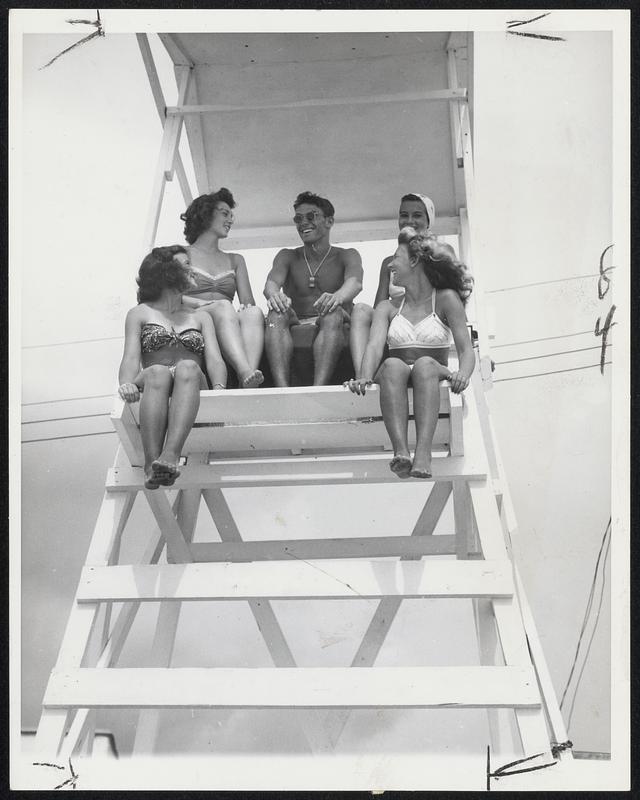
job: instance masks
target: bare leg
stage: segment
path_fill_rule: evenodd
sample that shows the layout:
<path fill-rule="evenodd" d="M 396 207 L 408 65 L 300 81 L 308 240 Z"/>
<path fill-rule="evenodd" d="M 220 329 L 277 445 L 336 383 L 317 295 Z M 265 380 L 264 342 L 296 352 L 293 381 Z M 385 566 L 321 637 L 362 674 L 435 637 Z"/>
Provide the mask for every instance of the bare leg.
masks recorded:
<path fill-rule="evenodd" d="M 183 360 L 176 365 L 175 376 L 169 409 L 166 442 L 160 455 L 153 463 L 154 472 L 162 477 L 164 485 L 171 485 L 179 473 L 177 466 L 184 443 L 191 430 L 196 417 L 200 401 L 201 372 L 196 362 L 189 360 Z"/>
<path fill-rule="evenodd" d="M 439 382 L 449 374 L 449 370 L 430 357 L 426 356 L 416 360 L 412 373 L 412 380 L 416 429 L 416 446 L 411 476 L 416 477 L 431 478 L 432 443 L 437 422 L 440 403 L 440 391 Z"/>
<path fill-rule="evenodd" d="M 350 339 L 350 349 L 354 370 L 354 376 L 358 375 L 368 340 L 371 324 L 373 317 L 373 308 L 363 303 L 357 303 L 354 307 L 351 316 Z"/>
<path fill-rule="evenodd" d="M 140 402 L 140 429 L 145 459 L 144 467 L 146 479 L 145 484 L 146 488 L 158 488 L 158 482 L 151 480 L 152 474 L 151 465 L 161 452 L 165 438 L 167 427 L 169 399 L 173 382 L 171 374 L 168 367 L 160 365 L 152 365 L 143 371 L 142 385 L 143 389 Z"/>
<path fill-rule="evenodd" d="M 293 342 L 289 326 L 289 315 L 270 310 L 267 319 L 267 325 L 265 333 L 265 346 L 274 382 L 277 387 L 285 387 L 290 385 L 290 367 L 293 350 Z"/>
<path fill-rule="evenodd" d="M 211 315 L 213 319 L 219 344 L 224 355 L 231 363 L 238 377 L 241 388 L 250 388 L 260 385 L 264 379 L 260 371 L 250 366 L 244 346 L 238 316 L 231 303 L 227 300 L 217 300 L 205 308 Z"/>
<path fill-rule="evenodd" d="M 250 368 L 254 370 L 258 368 L 263 351 L 264 345 L 264 316 L 260 308 L 256 306 L 252 306 L 238 312 L 238 316 L 244 349 Z"/>
<path fill-rule="evenodd" d="M 390 357 L 385 360 L 376 376 L 380 386 L 380 401 L 383 420 L 394 450 L 394 458 L 390 465 L 391 469 L 402 477 L 408 477 L 410 466 L 410 453 L 408 443 L 408 428 L 409 408 L 407 387 L 411 371 L 410 366 L 398 358 Z"/>
<path fill-rule="evenodd" d="M 344 334 L 343 330 L 344 318 L 342 311 L 338 310 L 319 317 L 318 324 L 319 331 L 313 343 L 314 365 L 314 385 L 328 385 L 331 379 L 344 345 Z"/>

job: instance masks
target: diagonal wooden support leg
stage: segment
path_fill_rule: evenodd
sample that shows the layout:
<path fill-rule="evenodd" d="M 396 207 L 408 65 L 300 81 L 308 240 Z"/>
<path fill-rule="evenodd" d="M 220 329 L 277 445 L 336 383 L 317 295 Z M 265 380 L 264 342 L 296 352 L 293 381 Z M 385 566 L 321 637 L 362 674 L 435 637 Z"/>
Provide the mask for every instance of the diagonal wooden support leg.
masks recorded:
<path fill-rule="evenodd" d="M 164 490 L 144 490 L 145 495 L 158 525 L 164 536 L 167 544 L 167 560 L 172 563 L 191 563 L 193 559 L 183 533 L 172 511 Z"/>
<path fill-rule="evenodd" d="M 369 667 L 373 666 L 401 604 L 401 598 L 387 597 L 380 601 L 351 664 L 352 667 Z M 433 534 L 452 491 L 452 484 L 448 482 L 435 482 L 411 534 L 413 536 L 428 536 Z M 337 744 L 350 715 L 350 711 L 340 711 L 333 714 L 332 723 L 328 723 L 333 746 Z M 408 556 L 404 556 L 399 560 L 414 560 Z"/>
<path fill-rule="evenodd" d="M 96 631 L 88 647 L 84 662 L 86 666 L 95 666 L 108 641 L 111 619 L 112 602 L 102 603 L 99 613 L 102 617 L 100 624 L 96 626 Z M 120 547 L 122 539 L 122 535 L 137 496 L 137 492 L 129 492 L 127 496 L 122 516 L 118 525 L 112 549 L 108 561 L 109 565 L 117 564 L 119 560 Z M 95 736 L 97 711 L 89 711 L 88 720 L 84 727 L 83 737 L 84 741 L 81 747 L 82 754 L 88 756 L 92 754 Z M 78 718 L 78 711 L 74 720 Z"/>
<path fill-rule="evenodd" d="M 150 659 L 150 666 L 159 667 L 170 667 L 181 608 L 181 602 L 162 602 L 159 608 L 155 634 Z M 192 540 L 198 515 L 201 493 L 199 489 L 181 490 L 177 516 L 177 523 L 186 544 Z M 148 754 L 154 751 L 160 717 L 160 713 L 157 708 L 140 711 L 133 749 L 134 754 Z M 205 463 L 204 455 L 200 458 L 190 457 L 189 463 Z"/>
<path fill-rule="evenodd" d="M 249 605 L 275 665 L 279 667 L 292 667 L 296 666 L 294 658 L 271 606 L 269 600 L 250 600 Z M 203 496 L 220 536 L 221 540 L 227 542 L 234 541 L 239 543 L 242 539 L 221 489 L 211 489 L 203 491 Z"/>
<path fill-rule="evenodd" d="M 477 534 L 468 484 L 464 481 L 455 481 L 453 486 L 457 552 L 457 558 L 467 559 L 470 551 L 474 550 L 474 539 Z M 472 604 L 480 664 L 484 666 L 492 666 L 496 664 L 498 640 L 492 606 L 489 600 L 474 598 Z M 506 732 L 510 731 L 513 714 L 507 709 L 486 708 L 492 753 L 500 754 L 514 752 L 512 737 L 507 737 Z M 510 750 L 507 744 L 508 740 L 512 746 Z"/>
<path fill-rule="evenodd" d="M 275 666 L 280 667 L 296 667 L 296 663 L 271 604 L 268 600 L 249 600 L 249 607 Z M 242 538 L 225 498 L 221 489 L 209 489 L 202 492 L 203 497 L 218 531 L 221 540 L 225 542 L 241 542 Z M 310 750 L 324 749 L 324 743 L 315 730 L 305 729 L 300 728 L 300 734 Z"/>
<path fill-rule="evenodd" d="M 479 659 L 481 666 L 494 666 L 503 660 L 499 658 L 498 647 L 499 643 L 492 604 L 490 600 L 478 598 L 472 600 L 478 647 Z M 492 708 L 486 708 L 492 754 L 505 755 L 515 752 L 517 748 L 516 742 L 518 734 L 513 729 L 514 714 L 508 709 Z"/>
<path fill-rule="evenodd" d="M 130 512 L 132 504 L 127 494 L 111 495 L 105 492 L 85 563 L 100 566 L 106 566 Z M 95 603 L 79 605 L 75 596 L 56 663 L 56 669 L 80 667 L 86 652 L 96 620 L 99 604 Z M 60 709 L 49 709 L 44 707 L 36 735 L 35 748 L 39 756 L 51 758 L 56 756 L 62 744 L 67 722 L 68 712 Z"/>
<path fill-rule="evenodd" d="M 480 544 L 485 559 L 508 560 L 500 519 L 492 487 L 487 479 L 480 481 L 470 481 L 469 485 Z M 532 666 L 526 639 L 524 625 L 516 595 L 508 599 L 497 598 L 492 601 L 493 609 L 505 664 L 512 666 Z M 524 755 L 529 756 L 540 752 L 550 758 L 550 742 L 542 707 L 533 709 L 517 709 L 515 713 Z"/>
<path fill-rule="evenodd" d="M 473 528 L 473 514 L 471 504 L 471 500 L 468 487 L 465 481 L 457 480 L 453 482 L 454 519 L 456 540 L 456 555 L 457 559 L 467 559 L 472 548 Z"/>
<path fill-rule="evenodd" d="M 116 664 L 141 604 L 140 602 L 133 602 L 124 604 L 114 624 L 113 629 L 96 663 L 97 668 L 107 668 Z M 90 720 L 90 709 L 78 709 L 60 751 L 60 759 L 62 763 L 66 763 L 83 737 L 87 726 Z M 164 539 L 158 528 L 151 535 L 141 560 L 142 564 L 156 564 L 159 560 L 165 545 Z M 174 506 L 176 509 L 180 496 L 179 492 L 175 492 L 175 501 Z"/>

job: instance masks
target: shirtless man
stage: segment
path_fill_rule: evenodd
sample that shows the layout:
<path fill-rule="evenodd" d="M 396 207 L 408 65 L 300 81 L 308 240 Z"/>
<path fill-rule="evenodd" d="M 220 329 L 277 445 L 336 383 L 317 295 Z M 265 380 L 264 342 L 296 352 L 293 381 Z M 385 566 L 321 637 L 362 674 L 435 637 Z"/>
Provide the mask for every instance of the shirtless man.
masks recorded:
<path fill-rule="evenodd" d="M 294 202 L 294 222 L 304 246 L 293 249 L 282 249 L 276 256 L 265 284 L 264 293 L 269 309 L 265 334 L 265 345 L 275 386 L 286 386 L 290 385 L 290 365 L 295 341 L 302 341 L 309 325 L 313 342 L 314 372 L 313 385 L 327 385 L 330 381 L 343 347 L 348 343 L 349 320 L 354 298 L 362 289 L 363 270 L 359 253 L 354 249 L 331 246 L 330 233 L 334 220 L 334 208 L 330 201 L 309 192 L 301 192 Z"/>

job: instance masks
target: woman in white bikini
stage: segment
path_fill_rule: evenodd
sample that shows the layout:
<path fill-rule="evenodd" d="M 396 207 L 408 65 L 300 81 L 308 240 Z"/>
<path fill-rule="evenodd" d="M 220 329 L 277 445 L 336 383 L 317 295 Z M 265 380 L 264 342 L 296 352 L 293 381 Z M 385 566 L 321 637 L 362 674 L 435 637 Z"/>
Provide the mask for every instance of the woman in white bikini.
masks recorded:
<path fill-rule="evenodd" d="M 383 301 L 404 296 L 404 288 L 394 283 L 389 270 L 393 255 L 384 258 L 380 267 L 379 280 L 373 308 L 366 303 L 356 303 L 351 313 L 350 330 L 350 348 L 355 374 L 357 374 L 360 367 L 369 336 L 375 308 Z M 419 233 L 426 232 L 432 227 L 435 219 L 435 207 L 433 201 L 426 195 L 412 191 L 401 198 L 398 214 L 398 231 L 407 226 L 412 228 Z M 443 245 L 454 258 L 455 254 L 452 248 L 448 245 Z"/>
<path fill-rule="evenodd" d="M 145 459 L 145 488 L 153 490 L 162 485 L 171 486 L 179 474 L 178 461 L 185 441 L 191 429 L 199 407 L 201 389 L 208 389 L 203 367 L 207 372 L 213 389 L 225 389 L 227 371 L 218 346 L 213 323 L 209 315 L 185 306 L 181 296 L 194 285 L 185 248 L 179 246 L 155 247 L 141 264 L 138 275 L 138 303 L 126 316 L 124 352 L 119 371 L 119 394 L 126 403 L 140 402 L 140 429 Z"/>
<path fill-rule="evenodd" d="M 196 285 L 185 296 L 183 302 L 194 308 L 201 308 L 212 316 L 222 353 L 236 371 L 240 388 L 254 388 L 263 383 L 264 377 L 258 366 L 262 355 L 264 342 L 264 315 L 255 303 L 244 258 L 240 254 L 223 252 L 218 241 L 227 237 L 234 221 L 233 210 L 235 202 L 229 189 L 221 188 L 217 192 L 198 196 L 180 217 L 185 223 L 184 234 L 189 246 L 188 251 Z M 237 313 L 232 304 L 237 291 L 240 308 Z"/>
<path fill-rule="evenodd" d="M 467 387 L 475 365 L 475 358 L 466 325 L 464 304 L 471 292 L 472 282 L 465 267 L 451 256 L 449 249 L 434 237 L 406 227 L 400 231 L 397 249 L 391 261 L 390 270 L 395 284 L 405 289 L 403 299 L 384 300 L 375 309 L 369 340 L 356 378 L 346 383 L 352 392 L 363 395 L 374 381 L 380 384 L 380 400 L 383 419 L 394 450 L 394 457 L 390 463 L 390 469 L 401 478 L 431 478 L 431 451 L 440 402 L 439 381 L 448 379 L 454 392 L 459 393 Z M 413 387 L 413 402 L 416 427 L 416 446 L 413 461 L 408 446 L 408 385 Z M 452 373 L 447 367 L 452 334 L 459 361 L 459 371 Z M 381 365 L 385 343 L 389 346 L 389 355 Z"/>

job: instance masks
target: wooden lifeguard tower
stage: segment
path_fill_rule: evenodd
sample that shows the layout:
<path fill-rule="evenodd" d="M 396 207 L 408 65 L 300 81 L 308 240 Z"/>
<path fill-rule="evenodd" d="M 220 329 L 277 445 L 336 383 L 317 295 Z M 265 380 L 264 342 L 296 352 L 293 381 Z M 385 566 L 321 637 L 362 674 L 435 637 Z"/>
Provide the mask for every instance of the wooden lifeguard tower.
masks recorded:
<path fill-rule="evenodd" d="M 244 541 L 227 496 L 237 488 L 275 486 L 295 487 L 395 483 L 400 494 L 405 486 L 388 470 L 388 444 L 375 387 L 363 400 L 340 386 L 202 392 L 200 412 L 183 451 L 182 475 L 171 490 L 144 491 L 137 408 L 116 400 L 112 419 L 120 441 L 56 665 L 48 682 L 37 737 L 38 751 L 52 758 L 90 750 L 97 708 L 140 708 L 133 754 L 153 752 L 160 708 L 340 708 L 331 725 L 329 747 L 336 743 L 351 708 L 486 707 L 493 748 L 499 752 L 514 729 L 521 757 L 538 756 L 529 764 L 572 758 L 569 750 L 557 747 L 567 736 L 509 545 L 517 526 L 485 395 L 491 384 L 490 344 L 484 312 L 481 266 L 473 262 L 472 35 L 422 32 L 383 34 L 160 34 L 174 63 L 178 88 L 177 105 L 166 106 L 146 35 L 137 38 L 164 130 L 144 245 L 153 245 L 166 183 L 177 175 L 186 204 L 193 198 L 177 146 L 184 126 L 195 166 L 198 194 L 217 189 L 221 163 L 228 186 L 250 183 L 254 191 L 242 199 L 242 217 L 252 225 L 233 232 L 228 249 L 297 245 L 296 231 L 284 222 L 294 189 L 312 188 L 337 201 L 338 220 L 332 232 L 335 243 L 396 238 L 397 221 L 379 215 L 403 194 L 421 187 L 433 197 L 438 213 L 434 233 L 459 236 L 459 250 L 477 281 L 468 317 L 476 334 L 477 369 L 463 398 L 442 385 L 432 481 L 424 483 L 424 506 L 413 529 L 375 536 Z M 472 598 L 480 662 L 478 666 L 378 667 L 375 661 L 404 598 Z M 274 663 L 272 668 L 174 668 L 171 662 L 181 603 L 199 600 L 247 601 Z M 375 598 L 379 603 L 352 662 L 341 667 L 298 667 L 272 602 L 300 598 L 360 600 Z M 114 668 L 141 604 L 153 602 L 159 609 L 149 668 Z M 142 491 L 156 521 L 139 564 L 119 564 L 120 545 L 136 496 Z M 210 511 L 210 542 L 191 541 L 202 506 Z M 453 531 L 433 535 L 447 505 L 453 506 Z M 306 731 L 314 746 L 327 748 L 315 731 Z M 285 163 L 291 164 L 291 180 L 281 174 Z"/>

